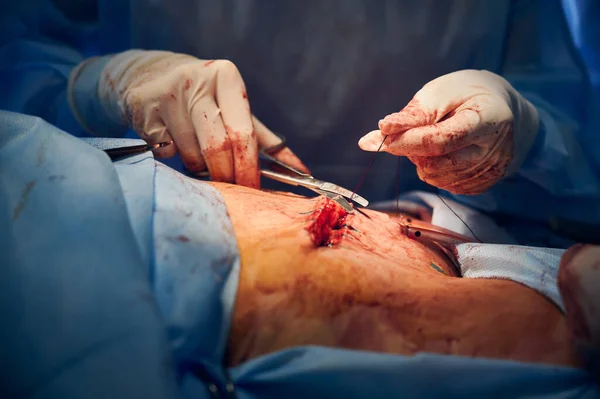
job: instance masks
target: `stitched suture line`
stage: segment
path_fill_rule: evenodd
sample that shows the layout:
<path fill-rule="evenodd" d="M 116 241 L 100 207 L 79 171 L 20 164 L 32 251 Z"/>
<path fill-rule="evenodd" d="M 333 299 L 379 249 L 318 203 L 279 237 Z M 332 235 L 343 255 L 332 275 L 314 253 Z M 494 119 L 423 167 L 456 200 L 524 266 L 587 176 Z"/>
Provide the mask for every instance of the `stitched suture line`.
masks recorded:
<path fill-rule="evenodd" d="M 464 220 L 453 210 L 439 194 L 440 193 L 435 193 L 438 197 L 446 206 L 466 227 L 471 233 L 476 240 L 480 243 L 483 243 L 483 241 L 479 239 L 472 229 L 468 226 Z"/>
<path fill-rule="evenodd" d="M 352 200 L 356 194 L 358 190 L 363 183 L 366 176 L 373 164 L 375 159 L 386 140 L 388 136 L 385 136 L 383 140 L 377 150 L 373 155 L 368 165 L 367 166 L 354 190 L 352 195 L 350 199 Z"/>

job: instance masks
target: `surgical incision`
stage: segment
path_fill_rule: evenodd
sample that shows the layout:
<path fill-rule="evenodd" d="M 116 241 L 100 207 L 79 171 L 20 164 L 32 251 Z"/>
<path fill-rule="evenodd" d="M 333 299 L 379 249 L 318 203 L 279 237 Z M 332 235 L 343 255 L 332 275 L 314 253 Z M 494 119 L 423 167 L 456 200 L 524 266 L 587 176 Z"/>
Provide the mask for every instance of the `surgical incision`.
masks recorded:
<path fill-rule="evenodd" d="M 324 203 L 316 209 L 312 216 L 316 215 L 316 218 L 308 225 L 307 230 L 315 246 L 332 246 L 339 243 L 350 227 L 346 224 L 348 217 L 348 213 L 333 201 L 325 199 Z"/>

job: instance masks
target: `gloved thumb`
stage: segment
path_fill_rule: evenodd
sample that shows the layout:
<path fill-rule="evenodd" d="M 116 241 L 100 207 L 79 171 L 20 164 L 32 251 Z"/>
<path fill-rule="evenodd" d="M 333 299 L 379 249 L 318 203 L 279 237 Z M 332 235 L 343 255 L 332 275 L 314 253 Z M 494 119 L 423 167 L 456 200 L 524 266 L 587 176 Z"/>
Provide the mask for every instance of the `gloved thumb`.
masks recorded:
<path fill-rule="evenodd" d="M 375 130 L 370 132 L 364 136 L 359 140 L 358 144 L 361 149 L 366 151 L 374 152 L 380 150 L 386 151 L 383 145 L 385 137 L 380 130 Z"/>

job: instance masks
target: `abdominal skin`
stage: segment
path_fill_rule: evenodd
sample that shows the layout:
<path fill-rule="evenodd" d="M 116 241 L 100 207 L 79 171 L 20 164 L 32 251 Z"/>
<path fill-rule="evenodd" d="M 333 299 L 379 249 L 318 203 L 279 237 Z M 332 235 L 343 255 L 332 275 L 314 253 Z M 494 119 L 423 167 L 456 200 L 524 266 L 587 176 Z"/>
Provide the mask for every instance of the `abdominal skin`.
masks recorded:
<path fill-rule="evenodd" d="M 397 222 L 381 212 L 366 211 L 370 218 L 355 212 L 346 216 L 342 227 L 337 228 L 334 239 L 329 243 L 320 239 L 317 246 L 311 227 L 329 202 L 323 197 L 310 199 L 286 193 L 269 193 L 244 187 L 213 183 L 224 197 L 235 231 L 241 258 L 241 272 L 229 339 L 227 364 L 232 366 L 254 357 L 298 345 L 317 345 L 409 355 L 424 352 L 572 365 L 576 363 L 568 338 L 564 317 L 556 307 L 537 292 L 515 282 L 489 279 L 472 280 L 456 278 L 456 272 L 448 260 L 401 234 Z"/>

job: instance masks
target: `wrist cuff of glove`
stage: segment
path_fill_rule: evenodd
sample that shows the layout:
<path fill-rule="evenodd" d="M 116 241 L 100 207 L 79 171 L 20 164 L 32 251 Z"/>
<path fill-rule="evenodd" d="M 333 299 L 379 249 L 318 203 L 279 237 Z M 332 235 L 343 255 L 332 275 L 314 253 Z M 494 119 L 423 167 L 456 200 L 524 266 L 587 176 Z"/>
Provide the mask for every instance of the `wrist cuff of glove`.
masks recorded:
<path fill-rule="evenodd" d="M 112 56 L 102 56 L 88 59 L 78 65 L 71 73 L 69 77 L 68 90 L 68 103 L 75 118 L 83 128 L 93 135 L 105 137 L 116 137 L 123 136 L 127 130 L 127 126 L 124 124 L 115 123 L 99 100 L 98 93 L 98 86 L 101 75 L 107 63 L 111 60 Z"/>

